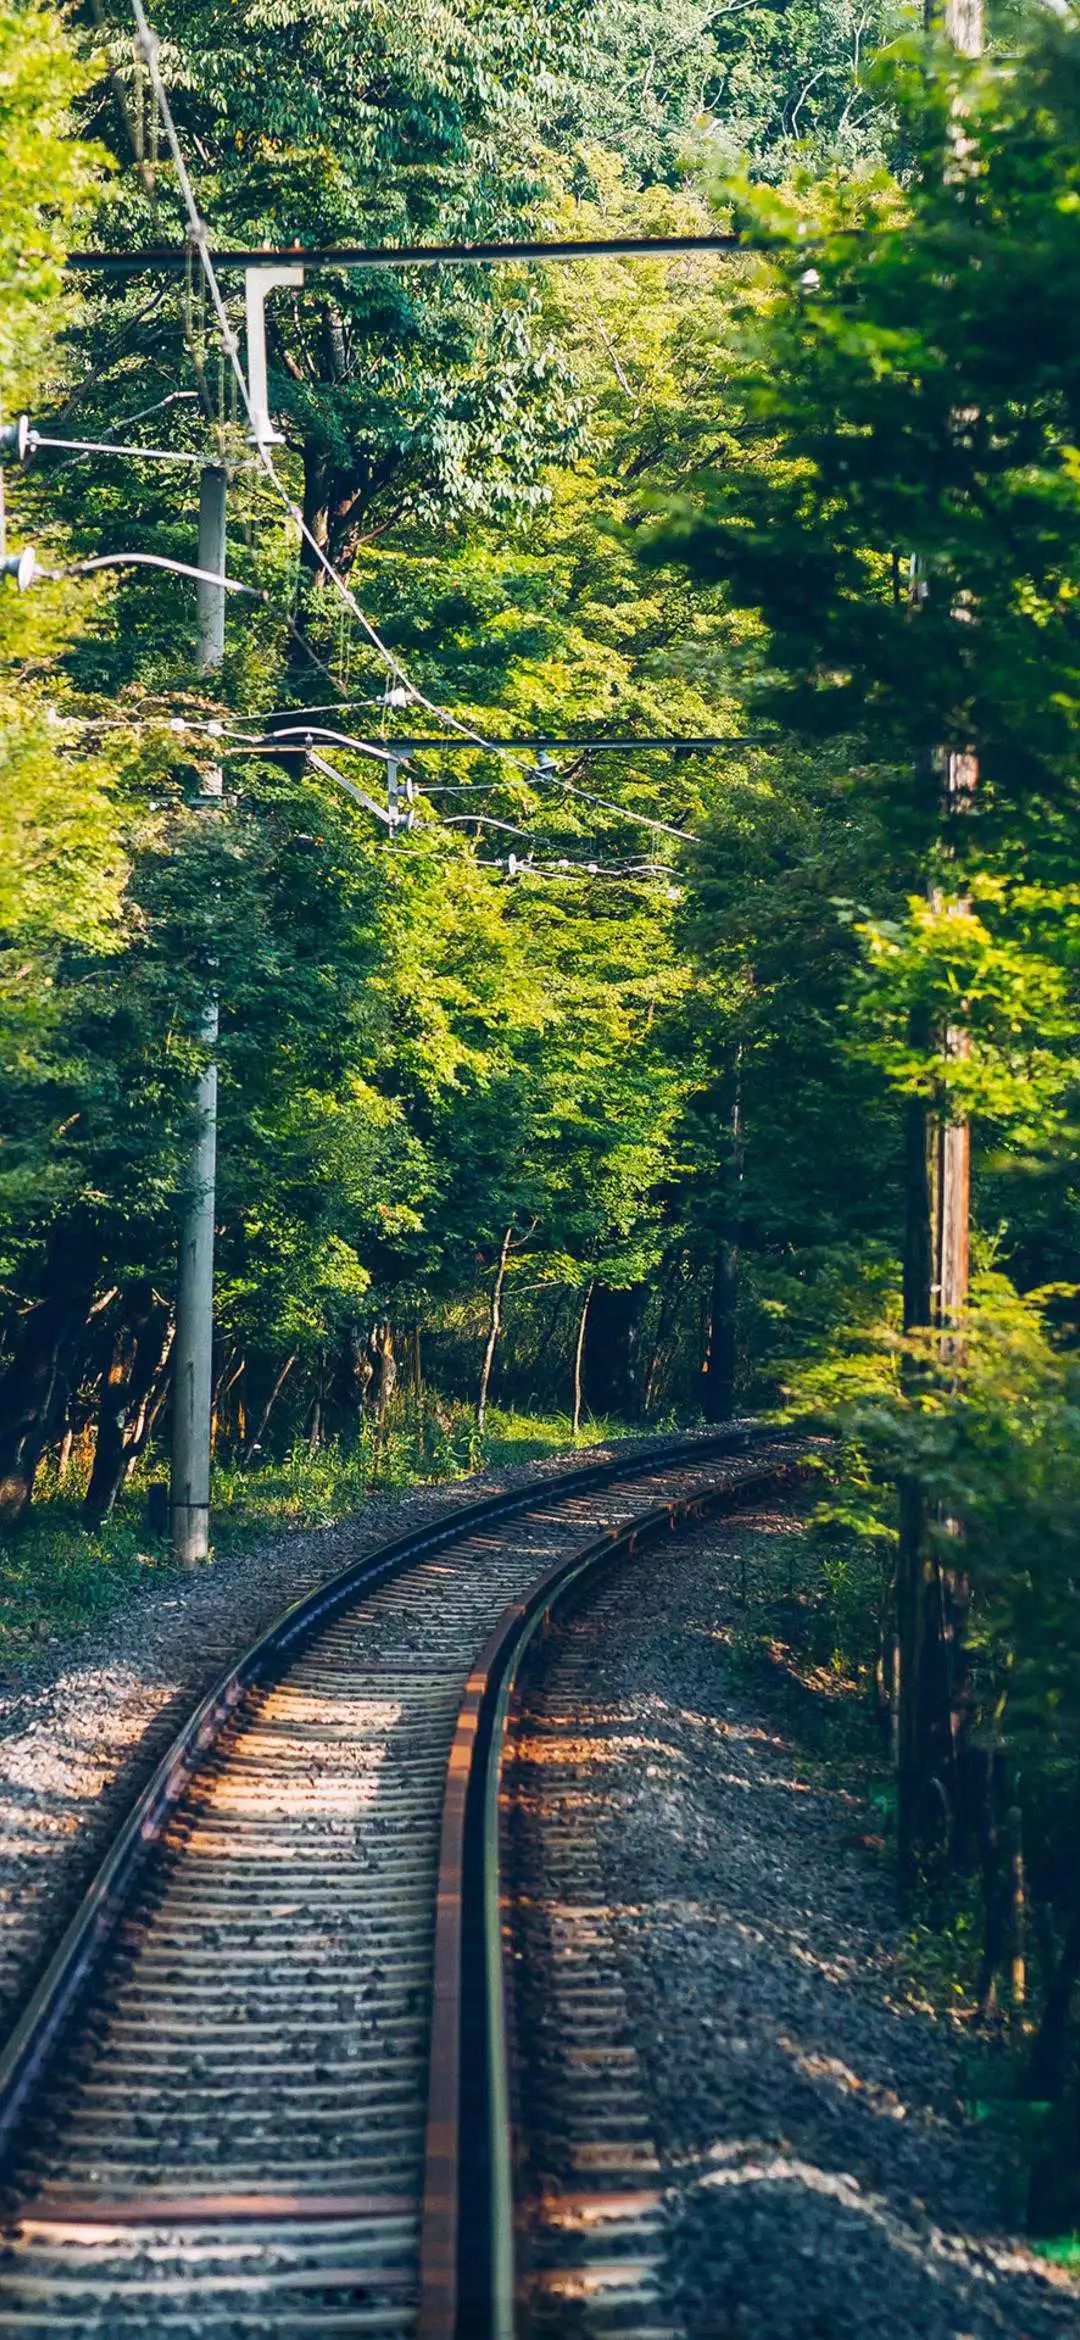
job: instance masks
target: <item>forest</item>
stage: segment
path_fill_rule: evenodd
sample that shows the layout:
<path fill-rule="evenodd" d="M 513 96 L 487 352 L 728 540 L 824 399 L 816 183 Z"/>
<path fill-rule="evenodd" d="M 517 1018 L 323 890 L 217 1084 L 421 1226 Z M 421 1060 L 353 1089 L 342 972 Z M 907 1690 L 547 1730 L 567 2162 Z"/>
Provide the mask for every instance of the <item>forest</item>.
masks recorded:
<path fill-rule="evenodd" d="M 1017 2041 L 1016 2091 L 1042 2139 L 1035 2216 L 1061 2225 L 1061 2166 L 1080 2159 L 1080 1317 L 1080 866 L 1080 30 L 1074 5 L 958 0 L 929 24 L 893 0 L 519 0 L 516 7 L 375 0 L 159 0 L 150 50 L 123 0 L 0 0 L 0 368 L 5 538 L 0 598 L 0 1477 L 6 1662 L 132 1583 L 137 1557 L 166 1551 L 178 1245 L 214 1065 L 213 1527 L 346 1511 L 372 1480 L 474 1470 L 491 1443 L 772 1414 L 824 1434 L 813 1489 L 832 1649 L 857 1675 L 895 1769 L 895 1858 L 980 2010 Z M 225 335 L 154 87 L 160 74 L 212 250 L 240 253 L 553 242 L 606 245 L 585 260 L 318 268 L 266 301 L 271 467 L 258 462 L 229 349 L 243 348 L 242 278 L 224 272 Z M 155 558 L 196 567 L 208 466 L 228 503 L 224 643 L 207 656 L 204 590 Z M 181 258 L 132 270 L 71 262 L 146 252 Z"/>

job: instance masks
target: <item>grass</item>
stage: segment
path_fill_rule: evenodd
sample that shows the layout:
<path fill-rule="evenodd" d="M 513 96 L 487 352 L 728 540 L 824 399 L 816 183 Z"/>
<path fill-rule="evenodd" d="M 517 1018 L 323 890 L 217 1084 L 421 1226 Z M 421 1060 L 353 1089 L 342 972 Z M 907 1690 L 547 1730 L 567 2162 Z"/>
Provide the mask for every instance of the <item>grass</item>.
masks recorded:
<path fill-rule="evenodd" d="M 1034 2239 L 1030 2247 L 1036 2255 L 1071 2271 L 1080 2271 L 1080 2232 L 1071 2235 L 1050 2239 Z"/>
<path fill-rule="evenodd" d="M 492 1408 L 480 1439 L 471 1410 L 407 1411 L 376 1454 L 370 1436 L 348 1450 L 334 1442 L 314 1452 L 301 1441 L 283 1458 L 247 1470 L 232 1464 L 216 1468 L 212 1493 L 215 1554 L 240 1551 L 281 1530 L 326 1526 L 361 1510 L 370 1492 L 457 1481 L 483 1468 L 505 1469 L 562 1449 L 590 1446 L 618 1433 L 618 1426 L 591 1421 L 574 1442 L 569 1416 L 535 1416 Z M 10 1677 L 42 1653 L 115 1612 L 152 1575 L 172 1567 L 167 1545 L 151 1536 L 146 1525 L 146 1488 L 164 1473 L 160 1460 L 144 1467 L 107 1522 L 91 1528 L 81 1512 L 81 1486 L 40 1490 L 28 1521 L 15 1533 L 0 1538 L 0 1665 Z"/>

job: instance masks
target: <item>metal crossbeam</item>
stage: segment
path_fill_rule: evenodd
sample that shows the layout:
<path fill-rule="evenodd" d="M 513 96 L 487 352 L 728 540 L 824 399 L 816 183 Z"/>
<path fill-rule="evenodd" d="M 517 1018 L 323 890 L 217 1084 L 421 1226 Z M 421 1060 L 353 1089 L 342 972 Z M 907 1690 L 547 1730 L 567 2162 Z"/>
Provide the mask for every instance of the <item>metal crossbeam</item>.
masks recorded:
<path fill-rule="evenodd" d="M 293 247 L 240 250 L 212 250 L 209 256 L 216 270 L 291 267 L 304 269 L 377 269 L 462 264 L 485 265 L 537 262 L 560 262 L 615 257 L 658 257 L 731 252 L 747 249 L 736 234 L 716 232 L 697 235 L 635 238 L 617 237 L 582 240 L 536 239 L 506 242 L 378 247 L 334 246 L 317 249 Z M 118 275 L 146 272 L 182 274 L 191 258 L 187 245 L 125 251 L 78 251 L 68 254 L 68 270 Z"/>

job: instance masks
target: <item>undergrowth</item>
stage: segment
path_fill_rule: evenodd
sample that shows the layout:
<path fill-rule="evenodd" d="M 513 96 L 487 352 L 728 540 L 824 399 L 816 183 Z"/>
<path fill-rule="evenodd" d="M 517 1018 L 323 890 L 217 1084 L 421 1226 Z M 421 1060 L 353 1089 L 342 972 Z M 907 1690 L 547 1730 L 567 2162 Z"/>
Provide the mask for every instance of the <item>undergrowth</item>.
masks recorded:
<path fill-rule="evenodd" d="M 212 1492 L 215 1555 L 240 1551 L 281 1530 L 325 1527 L 361 1509 L 371 1493 L 451 1482 L 483 1469 L 510 1469 L 536 1457 L 626 1434 L 625 1426 L 591 1420 L 574 1440 L 569 1416 L 534 1416 L 492 1408 L 481 1438 L 470 1410 L 408 1411 L 380 1442 L 369 1433 L 349 1448 L 333 1442 L 314 1450 L 300 1441 L 284 1457 L 249 1468 L 226 1462 L 215 1468 Z M 108 1520 L 91 1526 L 81 1509 L 82 1487 L 70 1478 L 63 1489 L 42 1485 L 29 1517 L 17 1531 L 0 1537 L 0 1665 L 15 1672 L 33 1655 L 115 1612 L 149 1576 L 172 1568 L 166 1539 L 152 1534 L 147 1526 L 147 1492 L 165 1468 L 159 1456 L 142 1467 Z"/>

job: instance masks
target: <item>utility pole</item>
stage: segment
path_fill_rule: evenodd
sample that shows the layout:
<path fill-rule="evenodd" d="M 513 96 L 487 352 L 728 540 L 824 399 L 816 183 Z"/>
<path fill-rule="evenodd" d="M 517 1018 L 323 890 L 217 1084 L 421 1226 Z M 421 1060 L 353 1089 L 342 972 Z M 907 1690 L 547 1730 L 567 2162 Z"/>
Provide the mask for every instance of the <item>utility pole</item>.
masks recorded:
<path fill-rule="evenodd" d="M 220 577 L 225 574 L 227 470 L 223 464 L 206 464 L 200 475 L 198 567 Z M 223 661 L 225 638 L 225 589 L 202 579 L 197 586 L 197 617 L 198 631 L 197 662 L 200 672 L 208 673 L 220 667 Z"/>
<path fill-rule="evenodd" d="M 985 45 L 984 0 L 945 0 L 944 15 L 944 31 L 959 54 L 972 58 L 978 58 L 983 54 Z"/>
<path fill-rule="evenodd" d="M 198 1036 L 210 1053 L 196 1085 L 195 1134 L 188 1169 L 179 1238 L 176 1333 L 174 1351 L 172 1463 L 170 1499 L 172 1549 L 175 1558 L 189 1564 L 207 1557 L 210 1541 L 210 1493 L 214 1243 L 216 1183 L 218 1070 L 213 1054 L 220 1020 L 216 992 L 207 994 Z M 224 465 L 207 465 L 200 478 L 198 567 L 218 578 L 225 575 L 227 474 Z M 198 667 L 206 675 L 220 668 L 224 655 L 225 587 L 201 580 L 197 588 Z M 202 804 L 209 809 L 221 808 L 222 772 L 217 767 L 204 777 Z"/>

